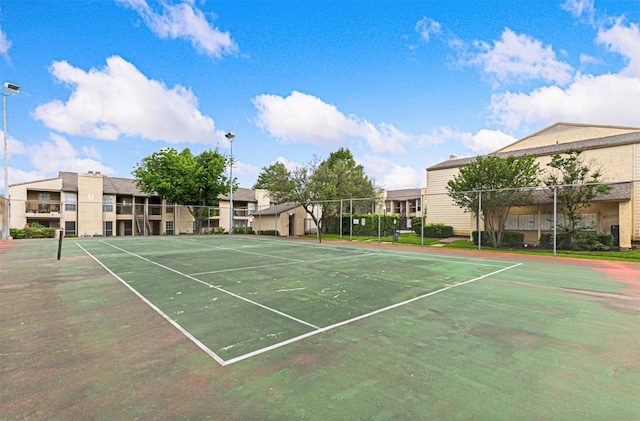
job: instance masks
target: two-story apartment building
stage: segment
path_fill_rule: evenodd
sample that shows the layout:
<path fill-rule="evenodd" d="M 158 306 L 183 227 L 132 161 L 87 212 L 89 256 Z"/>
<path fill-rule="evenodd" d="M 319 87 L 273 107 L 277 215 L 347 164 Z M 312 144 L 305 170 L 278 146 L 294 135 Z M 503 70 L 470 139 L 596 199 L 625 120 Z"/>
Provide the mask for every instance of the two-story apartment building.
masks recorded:
<path fill-rule="evenodd" d="M 143 193 L 136 188 L 134 180 L 125 178 L 107 177 L 95 171 L 84 174 L 62 172 L 55 178 L 11 185 L 9 190 L 10 194 L 10 228 L 21 228 L 34 222 L 44 226 L 64 230 L 64 235 L 93 236 L 173 235 L 194 232 L 194 219 L 187 207 L 167 203 L 157 196 Z M 207 209 L 207 217 L 203 228 L 210 229 L 220 227 L 228 232 L 232 220 L 234 226 L 250 226 L 252 222 L 251 211 L 269 204 L 266 191 L 241 189 L 234 193 L 233 201 L 234 217 L 230 217 L 230 200 L 228 196 L 221 197 L 218 206 Z"/>
<path fill-rule="evenodd" d="M 423 217 L 423 201 L 426 190 L 418 188 L 411 189 L 387 190 L 382 192 L 385 207 L 384 214 L 389 215 L 397 215 L 399 218 L 399 230 L 407 230 L 411 229 L 411 219 L 415 217 Z"/>
<path fill-rule="evenodd" d="M 517 141 L 492 153 L 499 157 L 533 155 L 542 169 L 546 168 L 553 155 L 566 153 L 572 149 L 583 149 L 584 162 L 600 170 L 604 182 L 613 183 L 611 192 L 595 199 L 592 206 L 582 210 L 584 218 L 591 223 L 594 231 L 611 233 L 613 229 L 619 238 L 619 247 L 630 248 L 633 242 L 640 242 L 640 128 L 557 123 L 538 132 Z M 460 168 L 475 161 L 475 157 L 453 158 L 427 168 L 427 206 L 426 223 L 442 223 L 453 226 L 455 235 L 468 235 L 477 228 L 477 217 L 456 206 L 446 192 L 446 183 L 458 174 Z M 552 231 L 553 201 L 546 197 L 533 206 L 512 207 L 507 222 L 506 230 L 525 233 L 525 242 L 533 244 L 537 243 L 541 233 Z"/>

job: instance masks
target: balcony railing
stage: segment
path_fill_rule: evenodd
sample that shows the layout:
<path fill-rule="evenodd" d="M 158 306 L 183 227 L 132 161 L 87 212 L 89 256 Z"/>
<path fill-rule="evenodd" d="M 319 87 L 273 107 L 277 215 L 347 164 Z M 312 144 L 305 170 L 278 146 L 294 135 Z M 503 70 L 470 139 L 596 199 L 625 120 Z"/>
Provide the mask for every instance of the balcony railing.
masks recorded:
<path fill-rule="evenodd" d="M 61 206 L 60 202 L 51 202 L 25 201 L 25 210 L 28 215 L 33 214 L 37 214 L 41 216 L 55 216 L 59 215 Z"/>

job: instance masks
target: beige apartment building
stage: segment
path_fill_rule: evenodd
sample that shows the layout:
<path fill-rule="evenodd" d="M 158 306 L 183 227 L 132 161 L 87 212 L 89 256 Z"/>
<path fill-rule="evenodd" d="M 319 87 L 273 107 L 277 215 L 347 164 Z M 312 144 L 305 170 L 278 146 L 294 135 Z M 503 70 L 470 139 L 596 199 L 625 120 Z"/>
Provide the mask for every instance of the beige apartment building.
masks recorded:
<path fill-rule="evenodd" d="M 591 207 L 582 210 L 585 221 L 592 224 L 594 231 L 614 234 L 621 248 L 630 248 L 633 243 L 640 242 L 640 128 L 558 123 L 517 141 L 490 154 L 503 157 L 528 155 L 536 157 L 542 169 L 546 169 L 553 155 L 565 153 L 572 149 L 582 149 L 585 162 L 599 168 L 604 182 L 613 183 L 611 192 L 595 199 Z M 455 235 L 468 235 L 477 228 L 477 217 L 455 206 L 446 192 L 446 183 L 459 173 L 460 168 L 475 161 L 476 157 L 462 158 L 453 158 L 427 168 L 427 202 L 426 223 L 442 223 L 453 226 Z M 511 209 L 505 229 L 525 233 L 525 243 L 537 244 L 541 234 L 554 230 L 549 215 L 553 213 L 553 201 L 543 194 L 536 194 L 540 199 L 535 206 L 515 207 Z"/>
<path fill-rule="evenodd" d="M 154 195 L 150 195 L 140 192 L 132 179 L 110 177 L 91 171 L 85 174 L 62 172 L 55 178 L 11 185 L 9 189 L 10 199 L 10 228 L 22 228 L 30 224 L 37 223 L 47 227 L 62 229 L 65 235 L 86 236 L 126 236 L 194 234 L 194 219 L 186 206 L 175 206 Z M 237 189 L 233 196 L 233 219 L 230 214 L 230 196 L 221 196 L 219 206 L 208 208 L 209 214 L 203 225 L 203 231 L 221 228 L 228 233 L 231 221 L 236 226 L 250 227 L 253 222 L 252 212 L 262 206 L 268 206 L 269 202 L 266 190 Z"/>
<path fill-rule="evenodd" d="M 385 209 L 383 213 L 387 215 L 397 215 L 399 218 L 399 230 L 410 230 L 412 217 L 423 217 L 423 200 L 427 189 L 413 188 L 411 189 L 388 190 L 383 192 L 383 197 Z"/>

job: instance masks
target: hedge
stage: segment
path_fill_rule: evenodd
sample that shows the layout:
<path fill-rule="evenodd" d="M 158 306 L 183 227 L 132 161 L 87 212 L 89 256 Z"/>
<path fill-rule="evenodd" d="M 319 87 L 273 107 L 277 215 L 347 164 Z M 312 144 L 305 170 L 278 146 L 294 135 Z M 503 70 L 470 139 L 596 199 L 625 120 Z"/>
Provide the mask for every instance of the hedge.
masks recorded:
<path fill-rule="evenodd" d="M 353 221 L 358 220 L 357 224 L 352 224 L 352 229 L 351 234 L 357 236 L 377 236 L 379 231 L 384 236 L 392 234 L 397 227 L 394 222 L 398 223 L 399 217 L 396 215 L 389 215 L 367 214 L 365 215 L 353 215 Z M 340 215 L 325 218 L 324 223 L 325 233 L 332 234 L 340 234 Z M 347 236 L 350 232 L 350 214 L 343 214 L 342 219 L 342 234 Z M 378 220 L 380 216 L 380 228 Z M 364 219 L 364 225 L 362 223 Z"/>
<path fill-rule="evenodd" d="M 260 235 L 266 235 L 275 236 L 279 236 L 279 232 L 275 230 L 263 230 L 261 231 L 257 231 L 257 234 Z"/>
<path fill-rule="evenodd" d="M 612 250 L 614 239 L 613 234 L 605 233 L 577 233 L 572 244 L 570 234 L 565 232 L 556 233 L 556 248 L 564 250 L 604 251 Z M 553 233 L 545 233 L 540 235 L 540 247 L 549 249 L 553 248 Z"/>
<path fill-rule="evenodd" d="M 512 248 L 522 248 L 524 245 L 524 234 L 519 232 L 503 231 L 501 239 L 502 241 L 501 247 Z M 483 230 L 481 236 L 482 245 L 490 246 L 494 246 L 492 238 L 489 232 Z M 472 238 L 473 244 L 478 245 L 478 231 L 473 231 Z"/>
<path fill-rule="evenodd" d="M 251 227 L 234 227 L 233 229 L 233 233 L 236 234 L 254 234 L 253 228 Z"/>
<path fill-rule="evenodd" d="M 424 237 L 431 238 L 448 238 L 453 236 L 453 227 L 442 224 L 429 224 L 424 227 Z M 420 231 L 415 229 L 416 234 L 420 235 Z"/>
<path fill-rule="evenodd" d="M 57 230 L 54 228 L 26 228 L 22 229 L 10 229 L 10 234 L 12 238 L 17 239 L 42 238 L 55 238 L 56 232 Z"/>

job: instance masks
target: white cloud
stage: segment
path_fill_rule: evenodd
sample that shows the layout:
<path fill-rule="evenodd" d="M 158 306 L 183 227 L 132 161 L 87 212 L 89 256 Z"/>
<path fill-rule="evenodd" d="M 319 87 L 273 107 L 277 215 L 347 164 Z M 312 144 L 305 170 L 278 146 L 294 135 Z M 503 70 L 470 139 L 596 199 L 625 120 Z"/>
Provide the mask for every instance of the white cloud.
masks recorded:
<path fill-rule="evenodd" d="M 366 155 L 364 156 L 355 158 L 356 162 L 364 167 L 366 173 L 371 175 L 375 180 L 376 184 L 385 189 L 389 190 L 407 188 L 414 188 L 421 187 L 426 185 L 426 176 L 424 172 L 419 172 L 409 166 L 403 166 L 385 158 L 377 156 Z"/>
<path fill-rule="evenodd" d="M 562 9 L 567 11 L 571 13 L 574 17 L 579 18 L 585 16 L 589 21 L 593 21 L 594 13 L 595 12 L 594 5 L 594 0 L 566 0 L 561 6 Z"/>
<path fill-rule="evenodd" d="M 28 155 L 32 165 L 38 172 L 52 176 L 56 175 L 60 171 L 82 172 L 93 171 L 99 171 L 105 174 L 114 174 L 115 170 L 90 157 L 82 157 L 65 137 L 55 134 L 50 134 L 50 141 L 45 141 L 35 145 L 26 147 L 24 153 Z"/>
<path fill-rule="evenodd" d="M 304 166 L 296 162 L 292 161 L 291 161 L 285 158 L 285 157 L 280 156 L 276 158 L 276 160 L 271 164 L 276 163 L 282 163 L 288 171 L 292 171 L 298 168 Z"/>
<path fill-rule="evenodd" d="M 596 64 L 602 64 L 602 60 L 600 59 L 587 54 L 580 54 L 579 60 L 580 60 L 581 65 Z"/>
<path fill-rule="evenodd" d="M 12 45 L 11 41 L 8 40 L 4 32 L 0 27 L 0 53 L 8 59 L 8 51 Z"/>
<path fill-rule="evenodd" d="M 194 0 L 188 0 L 176 5 L 161 2 L 163 9 L 163 14 L 155 13 L 145 0 L 115 0 L 118 2 L 136 11 L 144 21 L 147 26 L 159 37 L 163 39 L 174 39 L 181 38 L 190 41 L 194 48 L 211 56 L 218 58 L 225 54 L 230 54 L 237 51 L 237 45 L 231 38 L 229 32 L 223 32 L 211 25 L 202 11 L 194 7 Z"/>
<path fill-rule="evenodd" d="M 462 137 L 462 141 L 465 146 L 474 151 L 483 154 L 492 152 L 512 143 L 516 141 L 517 139 L 508 134 L 498 130 L 481 129 L 474 136 L 469 133 L 465 133 Z"/>
<path fill-rule="evenodd" d="M 508 128 L 515 129 L 525 124 L 552 124 L 559 121 L 565 121 L 579 123 L 596 123 L 640 127 L 640 52 L 640 30 L 637 24 L 624 25 L 620 18 L 609 29 L 600 28 L 595 42 L 606 45 L 609 50 L 626 58 L 628 65 L 617 74 L 610 73 L 601 75 L 577 74 L 571 84 L 565 88 L 557 86 L 547 86 L 539 88 L 530 93 L 513 93 L 509 92 L 493 95 L 491 101 L 490 109 L 492 113 L 490 119 Z"/>
<path fill-rule="evenodd" d="M 517 34 L 508 28 L 504 30 L 500 40 L 494 42 L 492 46 L 483 41 L 477 41 L 476 46 L 485 52 L 477 54 L 469 63 L 481 65 L 484 72 L 496 82 L 501 84 L 515 80 L 541 80 L 563 84 L 570 82 L 572 78 L 572 69 L 570 65 L 557 60 L 556 55 L 551 46 L 545 46 L 539 41 L 527 35 Z"/>
<path fill-rule="evenodd" d="M 377 126 L 367 121 L 361 121 L 355 116 L 346 116 L 333 105 L 329 104 L 314 96 L 295 91 L 286 98 L 275 95 L 264 94 L 256 97 L 252 100 L 258 112 L 256 124 L 262 129 L 284 142 L 313 144 L 324 150 L 328 150 L 343 145 L 345 141 L 351 138 L 361 138 L 366 140 L 371 148 L 377 153 L 403 153 L 404 149 L 402 145 L 411 140 L 411 136 L 404 134 L 390 124 L 382 123 Z"/>
<path fill-rule="evenodd" d="M 38 106 L 33 113 L 34 118 L 43 122 L 46 126 L 59 132 L 71 135 L 81 135 L 104 140 L 114 140 L 121 136 L 139 136 L 150 140 L 174 143 L 206 143 L 225 142 L 222 132 L 215 132 L 214 121 L 209 117 L 202 115 L 198 109 L 198 101 L 192 91 L 178 84 L 170 90 L 161 82 L 149 79 L 132 64 L 117 56 L 107 58 L 107 66 L 101 70 L 93 68 L 87 72 L 71 65 L 65 61 L 54 62 L 51 70 L 56 79 L 70 87 L 73 91 L 67 103 L 57 100 Z"/>
<path fill-rule="evenodd" d="M 233 168 L 234 176 L 235 174 L 240 175 L 255 176 L 256 178 L 259 173 L 260 169 L 257 167 L 251 164 L 239 161 L 234 161 Z"/>
<path fill-rule="evenodd" d="M 435 34 L 439 34 L 441 31 L 441 24 L 435 20 L 425 17 L 416 23 L 415 28 L 416 32 L 418 32 L 424 41 L 429 42 L 431 35 Z"/>
<path fill-rule="evenodd" d="M 490 108 L 492 115 L 490 119 L 508 128 L 516 129 L 523 124 L 543 123 L 550 124 L 561 121 L 598 124 L 596 123 L 640 127 L 640 78 L 633 78 L 612 74 L 607 74 L 602 76 L 578 75 L 572 85 L 565 89 L 555 86 L 542 87 L 530 93 L 514 93 L 508 92 L 492 96 Z"/>
<path fill-rule="evenodd" d="M 600 29 L 597 38 L 597 42 L 606 45 L 610 51 L 620 54 L 626 58 L 628 62 L 627 67 L 620 73 L 623 75 L 640 78 L 640 30 L 637 24 L 632 23 L 627 26 L 623 24 L 622 20 L 617 20 L 611 28 L 607 29 Z"/>
<path fill-rule="evenodd" d="M 566 0 L 561 6 L 562 9 L 567 11 L 571 13 L 575 17 L 580 17 L 584 14 L 594 13 L 594 7 L 593 0 Z"/>

